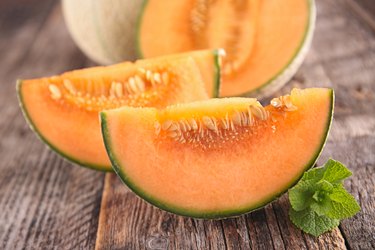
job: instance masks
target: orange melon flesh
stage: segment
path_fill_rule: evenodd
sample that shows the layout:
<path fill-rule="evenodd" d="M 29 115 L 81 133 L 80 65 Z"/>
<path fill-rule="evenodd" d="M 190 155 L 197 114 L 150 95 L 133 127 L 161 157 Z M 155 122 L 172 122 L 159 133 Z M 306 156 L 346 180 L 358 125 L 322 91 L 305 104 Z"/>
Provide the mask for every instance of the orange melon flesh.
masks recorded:
<path fill-rule="evenodd" d="M 158 57 L 158 62 L 162 64 L 169 61 L 184 58 L 191 58 L 197 65 L 201 76 L 205 85 L 206 90 L 210 97 L 218 97 L 220 93 L 221 73 L 221 67 L 222 61 L 225 56 L 225 51 L 221 49 L 217 49 L 209 50 L 200 50 L 190 51 L 185 53 L 181 53 L 162 56 Z M 126 67 L 132 64 L 132 62 L 125 62 L 109 66 L 99 66 L 67 72 L 62 76 L 67 77 L 76 77 L 91 76 L 94 74 L 101 74 L 102 71 L 104 71 L 108 74 L 116 74 L 116 72 L 120 71 L 120 75 L 123 67 Z M 150 59 L 140 59 L 135 62 L 136 65 L 146 63 Z"/>
<path fill-rule="evenodd" d="M 219 0 L 208 5 L 207 1 L 191 0 L 187 1 L 160 0 L 156 1 L 147 1 L 141 16 L 138 37 L 139 55 L 147 58 L 167 54 L 206 48 L 224 48 L 228 55 L 223 65 L 223 73 L 222 96 L 233 96 L 253 94 L 268 85 L 276 85 L 280 86 L 288 80 L 300 64 L 310 42 L 313 28 L 314 8 L 310 0 L 269 0 L 265 1 L 253 0 L 242 1 L 243 5 L 235 6 L 231 1 Z M 193 15 L 196 15 L 198 20 L 194 21 Z M 205 2 L 208 8 L 201 7 Z M 285 71 L 290 67 L 289 72 Z M 286 76 L 281 77 L 285 72 Z M 197 12 L 202 14 L 193 14 Z"/>
<path fill-rule="evenodd" d="M 186 55 L 168 59 L 164 58 L 138 61 L 134 64 L 130 63 L 125 63 L 114 66 L 86 69 L 69 72 L 53 77 L 19 81 L 18 86 L 19 99 L 26 118 L 34 131 L 54 150 L 69 160 L 80 165 L 100 170 L 112 170 L 111 166 L 102 141 L 98 116 L 98 112 L 104 109 L 114 108 L 126 105 L 137 106 L 150 106 L 160 108 L 168 105 L 205 99 L 209 98 L 198 65 L 192 57 Z M 154 72 L 167 72 L 170 76 L 170 83 L 158 85 L 152 89 L 150 83 L 145 79 L 146 91 L 127 95 L 123 84 L 124 97 L 119 98 L 115 92 L 110 98 L 111 87 L 113 82 L 125 82 L 131 77 L 139 73 L 140 68 Z M 51 84 L 56 86 L 63 95 L 58 100 L 54 99 L 50 88 Z M 64 84 L 68 80 L 77 91 L 81 92 L 81 96 L 71 94 Z M 107 97 L 103 106 L 98 100 L 103 96 Z M 88 92 L 91 96 L 86 98 L 84 103 L 79 102 L 80 98 L 85 98 Z M 214 60 L 208 60 L 207 67 L 214 64 Z M 216 74 L 216 70 L 212 67 L 212 75 Z"/>
<path fill-rule="evenodd" d="M 226 136 L 220 122 L 224 118 L 236 111 L 245 110 L 256 102 L 252 98 L 238 98 L 216 99 L 168 107 L 160 111 L 153 108 L 132 108 L 128 107 L 101 112 L 102 131 L 107 151 L 114 167 L 122 180 L 136 193 L 147 201 L 165 210 L 182 215 L 203 218 L 219 218 L 238 215 L 255 209 L 271 201 L 284 192 L 300 178 L 305 170 L 313 166 L 325 143 L 333 113 L 333 91 L 329 89 L 318 89 L 293 90 L 290 96 L 295 111 L 288 111 L 269 105 L 263 109 L 268 116 L 263 120 L 254 116 L 254 124 L 246 127 L 236 126 L 233 133 Z M 175 140 L 157 125 L 163 125 L 167 121 L 177 121 L 194 119 L 199 122 L 203 117 L 215 117 L 222 137 L 214 133 L 206 134 L 207 130 L 203 128 L 203 134 L 199 142 L 187 140 L 193 136 L 185 136 L 186 141 Z"/>

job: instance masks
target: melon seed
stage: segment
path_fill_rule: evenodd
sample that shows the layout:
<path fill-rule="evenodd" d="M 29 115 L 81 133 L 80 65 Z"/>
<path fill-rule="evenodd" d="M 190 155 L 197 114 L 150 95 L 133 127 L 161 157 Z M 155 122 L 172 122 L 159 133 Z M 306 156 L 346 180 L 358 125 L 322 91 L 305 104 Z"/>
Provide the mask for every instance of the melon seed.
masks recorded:
<path fill-rule="evenodd" d="M 75 95 L 76 95 L 77 92 L 74 86 L 70 80 L 66 79 L 64 79 L 63 83 L 65 87 L 69 92 L 70 94 Z"/>
<path fill-rule="evenodd" d="M 138 92 L 138 91 L 135 79 L 132 77 L 131 77 L 128 79 L 129 85 L 130 90 L 134 93 Z"/>
<path fill-rule="evenodd" d="M 192 130 L 192 129 L 188 121 L 184 119 L 183 120 L 183 121 L 187 130 L 189 131 Z"/>
<path fill-rule="evenodd" d="M 183 119 L 179 121 L 181 130 L 183 131 L 181 132 L 187 132 L 188 130 L 188 129 Z"/>
<path fill-rule="evenodd" d="M 223 129 L 227 130 L 229 128 L 229 124 L 227 122 L 225 118 L 221 119 Z"/>
<path fill-rule="evenodd" d="M 170 126 L 171 126 L 173 122 L 170 120 L 166 120 L 162 125 L 162 130 L 168 130 Z"/>
<path fill-rule="evenodd" d="M 113 82 L 112 80 L 111 85 L 109 92 L 109 96 L 113 98 L 115 95 L 116 82 L 114 80 Z"/>
<path fill-rule="evenodd" d="M 62 95 L 60 90 L 56 85 L 52 84 L 50 84 L 49 87 L 50 93 L 51 91 L 51 96 L 52 98 L 58 100 L 56 99 L 60 99 Z"/>
<path fill-rule="evenodd" d="M 173 122 L 172 123 L 169 127 L 168 130 L 171 131 L 180 131 L 179 123 Z"/>
<path fill-rule="evenodd" d="M 258 119 L 263 120 L 267 119 L 267 115 L 263 107 L 254 105 L 250 106 L 251 113 L 258 118 Z"/>
<path fill-rule="evenodd" d="M 147 70 L 146 73 L 146 79 L 149 81 L 153 80 L 152 79 L 152 72 L 149 70 Z"/>
<path fill-rule="evenodd" d="M 235 111 L 233 115 L 232 114 L 232 119 L 234 124 L 240 126 L 241 124 L 241 116 L 238 111 Z"/>
<path fill-rule="evenodd" d="M 278 108 L 282 106 L 282 103 L 280 99 L 278 98 L 273 98 L 270 103 L 271 103 L 272 106 L 276 108 Z"/>
<path fill-rule="evenodd" d="M 121 98 L 123 95 L 123 87 L 121 83 L 116 83 L 115 88 L 115 92 L 117 96 L 117 97 Z"/>
<path fill-rule="evenodd" d="M 145 90 L 145 84 L 143 80 L 140 76 L 137 75 L 133 78 L 135 78 L 135 81 L 138 88 L 141 92 L 144 92 Z"/>
<path fill-rule="evenodd" d="M 161 130 L 161 126 L 159 122 L 155 122 L 154 127 L 157 135 L 159 135 Z"/>
<path fill-rule="evenodd" d="M 198 125 L 195 119 L 194 120 L 193 118 L 189 120 L 189 123 L 192 129 L 196 131 L 197 129 L 198 131 Z"/>
<path fill-rule="evenodd" d="M 211 118 L 206 116 L 203 116 L 202 119 L 203 124 L 209 129 L 212 130 L 216 131 L 217 130 L 217 126 L 215 121 Z"/>
<path fill-rule="evenodd" d="M 297 110 L 297 108 L 291 101 L 290 95 L 285 95 L 287 96 L 282 96 L 278 98 L 275 98 L 271 100 L 271 105 L 276 108 L 284 108 L 285 111 L 293 111 Z"/>
<path fill-rule="evenodd" d="M 160 84 L 161 83 L 162 83 L 160 74 L 158 73 L 154 73 L 153 78 L 155 81 L 155 82 Z"/>

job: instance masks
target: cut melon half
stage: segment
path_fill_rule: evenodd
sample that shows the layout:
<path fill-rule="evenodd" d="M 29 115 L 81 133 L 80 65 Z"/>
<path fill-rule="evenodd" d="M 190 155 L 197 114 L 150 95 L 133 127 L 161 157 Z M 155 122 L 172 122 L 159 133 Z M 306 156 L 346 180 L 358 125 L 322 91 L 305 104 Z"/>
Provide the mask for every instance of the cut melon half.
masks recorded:
<path fill-rule="evenodd" d="M 311 42 L 315 23 L 315 7 L 314 0 L 246 0 L 240 1 L 218 0 L 213 1 L 203 0 L 188 0 L 184 1 L 166 0 L 147 0 L 139 20 L 138 39 L 138 55 L 147 58 L 167 54 L 206 48 L 223 48 L 228 52 L 223 64 L 223 73 L 222 96 L 256 95 L 261 96 L 269 95 L 288 81 L 295 73 L 302 62 L 307 52 Z"/>
<path fill-rule="evenodd" d="M 18 94 L 21 107 L 27 120 L 31 127 L 45 143 L 61 155 L 71 161 L 80 165 L 100 170 L 112 170 L 101 136 L 98 112 L 108 109 L 117 108 L 123 106 L 150 107 L 162 108 L 168 105 L 207 99 L 216 95 L 220 84 L 219 53 L 215 51 L 202 51 L 139 61 L 132 63 L 128 62 L 106 67 L 96 67 L 68 72 L 58 76 L 28 80 L 20 80 L 17 85 Z"/>
<path fill-rule="evenodd" d="M 263 206 L 278 197 L 299 180 L 305 170 L 313 166 L 321 152 L 328 134 L 333 114 L 334 96 L 332 89 L 314 88 L 302 90 L 294 89 L 291 94 L 273 99 L 269 106 L 264 107 L 254 98 L 231 98 L 215 99 L 172 106 L 162 110 L 151 108 L 135 108 L 127 107 L 101 112 L 101 125 L 106 148 L 115 171 L 127 186 L 142 198 L 160 208 L 181 215 L 202 218 L 219 218 L 235 216 L 248 212 Z"/>

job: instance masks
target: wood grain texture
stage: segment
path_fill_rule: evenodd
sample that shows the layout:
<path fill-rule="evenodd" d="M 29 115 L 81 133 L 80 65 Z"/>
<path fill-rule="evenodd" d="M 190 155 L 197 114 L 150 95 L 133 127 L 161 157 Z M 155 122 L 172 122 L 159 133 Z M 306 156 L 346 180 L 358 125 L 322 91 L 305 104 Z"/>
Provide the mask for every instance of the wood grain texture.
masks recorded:
<path fill-rule="evenodd" d="M 362 0 L 358 1 L 352 0 L 346 0 L 347 3 L 350 7 L 353 12 L 354 13 L 367 25 L 375 31 L 375 1 L 371 0 Z"/>
<path fill-rule="evenodd" d="M 350 249 L 375 249 L 375 160 L 375 53 L 375 32 L 353 13 L 349 4 L 337 4 L 337 1 L 320 1 L 320 11 L 321 15 L 320 22 L 317 28 L 317 34 L 324 33 L 331 35 L 318 36 L 314 45 L 314 51 L 320 55 L 320 61 L 328 78 L 336 90 L 336 114 L 330 138 L 319 162 L 321 163 L 330 156 L 343 162 L 353 171 L 354 175 L 344 184 L 360 203 L 362 210 L 355 217 L 342 222 L 340 228 Z"/>
<path fill-rule="evenodd" d="M 321 164 L 330 157 L 340 160 L 349 166 L 356 173 L 345 185 L 361 204 L 363 210 L 353 218 L 343 221 L 340 228 L 316 238 L 305 234 L 291 225 L 288 216 L 288 203 L 286 195 L 265 208 L 238 218 L 218 221 L 196 220 L 173 215 L 155 208 L 139 199 L 124 187 L 122 183 L 112 174 L 106 176 L 102 202 L 96 249 L 103 249 L 217 249 L 375 249 L 374 231 L 375 211 L 374 172 L 374 160 L 375 138 L 374 133 L 375 87 L 373 79 L 375 79 L 374 62 L 375 37 L 371 27 L 360 18 L 344 0 L 319 0 L 317 4 L 318 10 L 317 29 L 311 50 L 304 64 L 292 81 L 279 92 L 279 94 L 287 93 L 293 87 L 305 87 L 318 86 L 335 88 L 336 98 L 335 120 L 329 140 L 319 163 Z"/>
<path fill-rule="evenodd" d="M 0 51 L 2 55 L 0 59 L 0 77 L 1 81 L 0 100 L 0 134 L 1 138 L 0 143 L 0 249 L 59 249 L 94 248 L 104 174 L 77 167 L 65 161 L 45 147 L 43 143 L 39 141 L 28 127 L 18 106 L 15 91 L 15 83 L 17 78 L 35 77 L 57 73 L 70 69 L 85 66 L 87 60 L 78 50 L 71 40 L 63 23 L 60 7 L 58 1 L 36 0 L 12 1 L 0 2 L 0 31 L 1 35 L 0 46 Z"/>

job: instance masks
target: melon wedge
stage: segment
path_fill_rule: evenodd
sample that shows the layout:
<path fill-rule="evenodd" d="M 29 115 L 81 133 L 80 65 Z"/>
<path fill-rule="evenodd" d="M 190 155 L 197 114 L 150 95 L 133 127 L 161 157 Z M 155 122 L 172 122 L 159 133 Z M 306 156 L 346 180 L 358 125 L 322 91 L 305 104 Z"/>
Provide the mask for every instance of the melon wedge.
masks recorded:
<path fill-rule="evenodd" d="M 138 56 L 147 58 L 172 53 L 177 53 L 196 49 L 217 48 L 223 48 L 228 52 L 223 64 L 223 73 L 222 96 L 257 95 L 258 97 L 269 95 L 288 81 L 295 73 L 302 62 L 307 52 L 311 42 L 315 23 L 315 7 L 314 0 L 246 0 L 240 1 L 218 0 L 213 1 L 203 0 L 189 0 L 183 1 L 165 0 L 146 1 L 139 21 L 138 40 Z"/>
<path fill-rule="evenodd" d="M 161 209 L 181 215 L 202 218 L 219 218 L 235 216 L 246 213 L 263 206 L 278 197 L 299 180 L 305 170 L 313 166 L 321 152 L 328 134 L 333 114 L 334 96 L 332 89 L 313 88 L 303 90 L 295 89 L 288 95 L 271 100 L 271 105 L 264 107 L 254 98 L 235 98 L 214 99 L 167 107 L 162 110 L 151 108 L 135 108 L 127 107 L 101 112 L 101 125 L 106 148 L 115 171 L 126 185 L 142 198 Z"/>
<path fill-rule="evenodd" d="M 107 109 L 117 108 L 123 106 L 152 107 L 161 108 L 172 104 L 188 102 L 205 99 L 214 96 L 218 91 L 220 82 L 219 55 L 216 51 L 202 51 L 139 61 L 132 63 L 128 62 L 106 67 L 97 67 L 69 72 L 63 74 L 59 76 L 28 80 L 20 80 L 17 85 L 18 95 L 21 107 L 30 126 L 46 144 L 68 160 L 83 166 L 99 170 L 112 170 L 101 136 L 98 112 Z M 201 71 L 205 72 L 204 76 Z"/>

